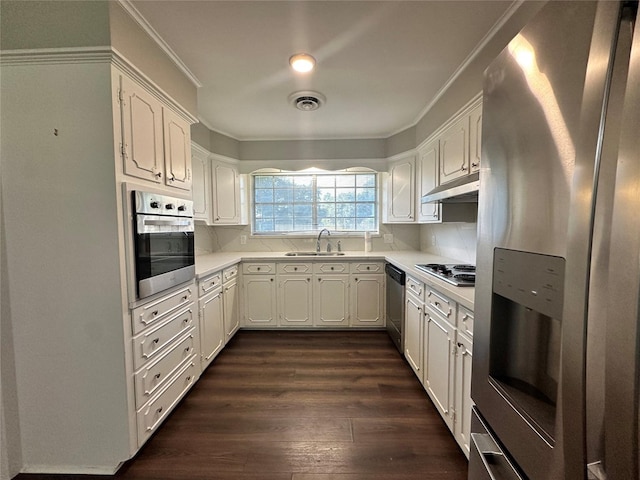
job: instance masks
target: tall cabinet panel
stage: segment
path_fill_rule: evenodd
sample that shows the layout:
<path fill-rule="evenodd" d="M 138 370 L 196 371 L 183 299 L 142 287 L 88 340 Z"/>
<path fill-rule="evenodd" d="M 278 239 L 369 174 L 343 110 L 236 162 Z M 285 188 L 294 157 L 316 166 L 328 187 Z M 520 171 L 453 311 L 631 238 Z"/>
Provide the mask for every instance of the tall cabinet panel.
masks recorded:
<path fill-rule="evenodd" d="M 439 140 L 436 139 L 419 148 L 417 160 L 418 164 L 417 168 L 418 176 L 418 193 L 417 197 L 418 209 L 418 220 L 421 222 L 438 222 L 440 219 L 441 206 L 439 202 L 423 203 L 420 202 L 421 197 L 429 192 L 437 186 L 438 179 L 440 144 Z"/>
<path fill-rule="evenodd" d="M 120 99 L 122 110 L 122 127 L 123 139 L 122 152 L 124 163 L 124 174 L 158 183 L 163 183 L 164 161 L 163 128 L 162 105 L 156 97 L 151 94 L 144 88 L 125 76 L 121 76 Z"/>
<path fill-rule="evenodd" d="M 208 224 L 210 223 L 211 201 L 211 163 L 208 157 L 208 152 L 201 150 L 197 144 L 192 143 L 192 168 L 193 172 L 192 193 L 194 216 L 194 220 L 202 220 Z"/>
<path fill-rule="evenodd" d="M 214 224 L 239 224 L 241 219 L 240 210 L 240 187 L 239 174 L 236 167 L 229 164 L 218 162 L 213 162 L 212 166 L 213 202 L 213 211 L 212 220 Z"/>
<path fill-rule="evenodd" d="M 386 222 L 393 223 L 402 223 L 413 222 L 415 217 L 414 207 L 415 203 L 415 160 L 413 155 L 397 161 L 390 165 L 387 189 L 387 201 Z"/>
<path fill-rule="evenodd" d="M 190 190 L 192 181 L 190 146 L 190 125 L 180 117 L 167 108 L 164 108 L 163 116 L 164 124 L 164 142 L 165 164 L 165 181 L 167 185 L 185 190 Z"/>
<path fill-rule="evenodd" d="M 469 152 L 468 148 L 469 142 L 469 120 L 467 116 L 464 116 L 457 121 L 443 132 L 440 138 L 440 184 L 442 184 L 468 174 L 469 172 Z"/>

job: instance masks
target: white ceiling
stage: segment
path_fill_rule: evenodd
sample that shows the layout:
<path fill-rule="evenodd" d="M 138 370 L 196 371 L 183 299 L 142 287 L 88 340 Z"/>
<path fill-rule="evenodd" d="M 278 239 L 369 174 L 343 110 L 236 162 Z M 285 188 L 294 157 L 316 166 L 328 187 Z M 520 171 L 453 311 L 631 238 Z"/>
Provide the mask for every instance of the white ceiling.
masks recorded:
<path fill-rule="evenodd" d="M 512 0 L 496 1 L 464 1 L 450 0 L 428 1 L 238 1 L 132 0 L 131 3 L 202 84 L 198 91 L 198 107 L 200 119 L 210 128 L 240 140 L 368 138 L 385 138 L 415 124 L 449 81 L 512 5 Z M 315 112 L 303 112 L 295 109 L 288 101 L 289 94 L 302 90 L 315 90 L 326 96 L 326 104 Z M 293 73 L 288 64 L 289 57 L 296 52 L 308 52 L 317 59 L 316 70 L 304 75 Z"/>

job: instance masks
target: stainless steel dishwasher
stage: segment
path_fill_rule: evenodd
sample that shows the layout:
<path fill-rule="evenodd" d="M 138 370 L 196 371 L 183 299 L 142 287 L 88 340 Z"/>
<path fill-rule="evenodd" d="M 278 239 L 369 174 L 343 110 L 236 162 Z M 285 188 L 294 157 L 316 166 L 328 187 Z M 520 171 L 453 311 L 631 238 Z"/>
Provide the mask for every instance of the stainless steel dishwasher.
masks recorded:
<path fill-rule="evenodd" d="M 400 353 L 404 355 L 404 331 L 405 297 L 405 272 L 388 263 L 385 265 L 386 281 L 386 327 L 390 336 Z"/>

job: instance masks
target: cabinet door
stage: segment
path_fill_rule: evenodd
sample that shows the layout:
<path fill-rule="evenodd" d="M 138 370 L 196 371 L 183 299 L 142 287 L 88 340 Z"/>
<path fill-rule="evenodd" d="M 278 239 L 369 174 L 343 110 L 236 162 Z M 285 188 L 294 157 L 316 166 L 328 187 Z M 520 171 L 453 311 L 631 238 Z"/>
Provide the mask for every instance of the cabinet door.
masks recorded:
<path fill-rule="evenodd" d="M 223 310 L 224 318 L 224 323 L 226 339 L 225 343 L 229 341 L 238 330 L 240 325 L 239 300 L 237 282 L 232 282 L 223 286 L 223 296 L 224 306 Z"/>
<path fill-rule="evenodd" d="M 278 278 L 278 312 L 279 326 L 312 326 L 312 280 L 311 275 L 280 275 Z"/>
<path fill-rule="evenodd" d="M 379 327 L 385 325 L 384 312 L 385 312 L 384 303 L 384 287 L 385 275 L 364 275 L 352 275 L 351 284 L 351 298 L 350 305 L 351 309 L 350 322 L 351 326 Z"/>
<path fill-rule="evenodd" d="M 440 157 L 439 182 L 442 184 L 468 174 L 469 172 L 469 160 L 468 137 L 469 121 L 468 116 L 464 116 L 444 131 L 440 139 Z"/>
<path fill-rule="evenodd" d="M 184 190 L 191 191 L 192 178 L 191 165 L 190 142 L 190 126 L 188 122 L 184 120 L 168 108 L 164 108 L 163 112 L 164 126 L 165 179 L 166 185 Z"/>
<path fill-rule="evenodd" d="M 211 223 L 210 215 L 211 213 L 211 198 L 212 194 L 211 187 L 211 168 L 210 161 L 205 154 L 193 152 L 192 157 L 192 168 L 193 172 L 192 187 L 192 193 L 194 217 L 195 220 L 203 220 L 207 224 Z"/>
<path fill-rule="evenodd" d="M 458 331 L 456 338 L 456 351 L 455 384 L 454 395 L 455 399 L 454 432 L 454 436 L 468 459 L 469 455 L 472 405 L 471 391 L 472 355 L 472 340 Z"/>
<path fill-rule="evenodd" d="M 162 106 L 157 99 L 142 87 L 128 78 L 123 76 L 121 80 L 121 98 L 123 138 L 122 150 L 125 174 L 157 183 L 163 183 L 164 162 Z"/>
<path fill-rule="evenodd" d="M 453 400 L 452 394 L 453 388 L 454 363 L 454 328 L 447 322 L 438 318 L 428 309 L 425 313 L 424 348 L 423 352 L 424 378 L 424 385 L 429 395 L 450 429 L 454 428 L 451 412 Z"/>
<path fill-rule="evenodd" d="M 438 179 L 439 157 L 439 140 L 437 139 L 423 146 L 418 153 L 418 195 L 417 199 L 418 205 L 418 220 L 421 222 L 436 222 L 440 221 L 440 214 L 441 208 L 439 202 L 421 203 L 422 196 L 426 194 L 437 186 Z"/>
<path fill-rule="evenodd" d="M 200 319 L 200 329 L 201 355 L 202 369 L 206 368 L 217 354 L 221 351 L 225 344 L 225 332 L 223 318 L 223 300 L 222 288 L 200 299 L 199 317 Z"/>
<path fill-rule="evenodd" d="M 422 303 L 407 295 L 405 305 L 405 330 L 404 334 L 405 350 L 404 355 L 409 364 L 422 383 L 423 379 L 422 372 L 422 348 L 423 308 Z"/>
<path fill-rule="evenodd" d="M 349 275 L 341 274 L 328 274 L 315 276 L 313 293 L 314 303 L 314 326 L 348 326 L 349 302 L 348 291 Z"/>
<path fill-rule="evenodd" d="M 472 110 L 469 116 L 470 134 L 469 133 L 470 156 L 470 171 L 473 172 L 479 170 L 481 157 L 482 123 L 482 103 Z"/>
<path fill-rule="evenodd" d="M 244 325 L 248 327 L 254 327 L 277 326 L 276 299 L 276 284 L 274 275 L 246 275 L 243 282 L 244 290 Z"/>
<path fill-rule="evenodd" d="M 413 156 L 405 160 L 393 164 L 390 168 L 388 182 L 388 203 L 387 207 L 388 211 L 388 222 L 414 222 L 414 202 L 415 164 Z"/>
<path fill-rule="evenodd" d="M 212 166 L 213 209 L 213 215 L 212 222 L 215 224 L 240 224 L 240 186 L 238 170 L 232 165 L 222 163 L 214 162 Z"/>

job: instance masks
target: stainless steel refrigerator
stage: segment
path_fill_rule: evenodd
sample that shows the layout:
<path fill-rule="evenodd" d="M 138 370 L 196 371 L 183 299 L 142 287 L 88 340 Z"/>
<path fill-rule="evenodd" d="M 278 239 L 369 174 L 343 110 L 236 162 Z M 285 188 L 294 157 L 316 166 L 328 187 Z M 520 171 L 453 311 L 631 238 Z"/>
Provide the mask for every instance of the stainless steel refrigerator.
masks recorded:
<path fill-rule="evenodd" d="M 474 402 L 469 479 L 639 479 L 639 399 L 640 203 L 640 33 L 637 2 L 549 2 L 484 72 L 482 162 L 480 177 L 472 398 Z"/>

